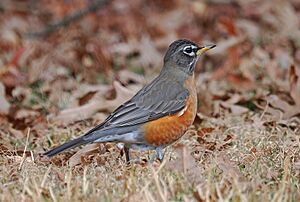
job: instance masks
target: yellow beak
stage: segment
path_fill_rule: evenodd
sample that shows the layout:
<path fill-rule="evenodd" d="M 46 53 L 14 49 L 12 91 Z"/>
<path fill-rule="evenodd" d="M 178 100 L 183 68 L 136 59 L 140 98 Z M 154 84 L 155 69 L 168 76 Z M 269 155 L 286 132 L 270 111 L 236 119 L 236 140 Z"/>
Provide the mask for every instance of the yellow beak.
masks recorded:
<path fill-rule="evenodd" d="M 200 48 L 196 53 L 196 55 L 198 55 L 202 54 L 207 51 L 217 46 L 215 45 L 207 45 L 205 46 Z"/>

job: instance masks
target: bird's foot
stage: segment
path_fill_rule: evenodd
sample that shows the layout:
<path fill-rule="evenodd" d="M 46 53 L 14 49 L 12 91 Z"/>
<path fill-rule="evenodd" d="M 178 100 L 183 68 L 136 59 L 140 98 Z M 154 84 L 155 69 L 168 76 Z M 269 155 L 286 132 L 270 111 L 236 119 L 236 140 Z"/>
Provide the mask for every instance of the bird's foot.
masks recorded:
<path fill-rule="evenodd" d="M 150 158 L 150 163 L 155 163 L 153 162 L 159 161 L 161 164 L 164 158 L 165 152 L 162 147 L 157 147 L 155 150 L 156 153 Z"/>

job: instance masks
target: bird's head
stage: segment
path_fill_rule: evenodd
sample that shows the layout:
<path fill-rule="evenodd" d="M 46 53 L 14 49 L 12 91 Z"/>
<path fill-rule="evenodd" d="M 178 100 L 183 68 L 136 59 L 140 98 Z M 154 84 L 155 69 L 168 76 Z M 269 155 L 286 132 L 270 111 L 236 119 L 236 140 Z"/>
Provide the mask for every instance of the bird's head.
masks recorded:
<path fill-rule="evenodd" d="M 164 68 L 177 68 L 181 70 L 190 75 L 192 75 L 194 71 L 196 63 L 200 55 L 209 50 L 215 47 L 217 45 L 213 45 L 199 46 L 193 42 L 185 39 L 181 39 L 173 42 L 169 47 L 165 55 L 164 60 Z"/>

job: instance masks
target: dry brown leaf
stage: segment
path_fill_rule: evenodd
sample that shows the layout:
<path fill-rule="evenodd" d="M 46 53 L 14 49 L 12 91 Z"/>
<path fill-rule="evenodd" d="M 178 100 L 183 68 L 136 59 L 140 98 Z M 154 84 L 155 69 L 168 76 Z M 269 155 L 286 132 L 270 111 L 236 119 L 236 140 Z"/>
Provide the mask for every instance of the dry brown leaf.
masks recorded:
<path fill-rule="evenodd" d="M 249 111 L 249 109 L 245 107 L 240 106 L 235 103 L 237 103 L 242 100 L 242 96 L 238 94 L 234 94 L 231 98 L 225 101 L 220 103 L 221 105 L 222 106 L 228 109 L 230 109 L 230 110 L 233 115 L 240 115 Z"/>
<path fill-rule="evenodd" d="M 21 119 L 29 117 L 35 117 L 39 115 L 39 112 L 37 111 L 26 109 L 21 109 L 17 111 L 15 115 L 16 120 L 17 119 Z"/>
<path fill-rule="evenodd" d="M 240 178 L 242 175 L 239 170 L 239 169 L 235 167 L 231 161 L 226 155 L 221 153 L 221 154 L 218 155 L 215 160 L 219 168 L 223 171 L 225 175 L 230 177 L 233 178 Z"/>
<path fill-rule="evenodd" d="M 229 106 L 233 104 L 235 104 L 242 100 L 242 96 L 239 94 L 235 94 L 232 96 L 227 100 L 221 103 L 225 106 Z"/>
<path fill-rule="evenodd" d="M 26 78 L 25 74 L 20 72 L 18 69 L 11 65 L 7 65 L 9 66 L 4 66 L 2 70 L 0 72 L 0 79 L 5 86 L 11 88 L 16 87 L 16 86 L 24 84 L 26 80 Z"/>
<path fill-rule="evenodd" d="M 240 43 L 246 38 L 244 37 L 236 37 L 234 36 L 222 41 L 216 42 L 217 46 L 213 49 L 209 51 L 206 53 L 204 54 L 213 55 L 218 54 L 222 55 L 226 53 L 228 49 L 239 44 Z"/>
<path fill-rule="evenodd" d="M 243 58 L 240 63 L 239 70 L 240 70 L 243 77 L 247 79 L 245 80 L 251 81 L 251 84 L 255 85 L 256 80 L 259 75 L 259 72 L 255 65 L 254 61 L 253 63 L 253 58 Z"/>
<path fill-rule="evenodd" d="M 203 137 L 208 134 L 212 133 L 212 132 L 216 129 L 211 127 L 209 128 L 202 128 L 198 130 L 197 134 L 199 137 Z"/>
<path fill-rule="evenodd" d="M 77 121 L 86 119 L 90 117 L 95 113 L 101 109 L 103 109 L 102 108 L 101 104 L 105 102 L 105 100 L 100 98 L 97 96 L 98 97 L 96 101 L 95 99 L 92 100 L 88 103 L 82 106 L 68 109 L 66 109 L 62 111 L 56 116 L 51 116 L 49 117 L 50 119 L 51 120 L 58 124 L 66 124 L 71 123 Z"/>
<path fill-rule="evenodd" d="M 270 105 L 271 106 L 266 108 L 266 112 L 270 113 L 271 114 L 278 120 L 283 119 L 287 119 L 292 117 L 300 113 L 300 107 L 295 105 L 291 105 L 287 102 L 275 95 L 271 95 L 266 98 L 266 100 Z"/>
<path fill-rule="evenodd" d="M 258 39 L 260 35 L 260 30 L 257 24 L 249 20 L 243 19 L 241 19 L 236 21 L 236 26 L 244 31 L 244 32 L 250 40 L 254 41 Z"/>
<path fill-rule="evenodd" d="M 6 100 L 5 95 L 5 87 L 0 81 L 0 114 L 8 114 L 10 106 L 10 103 Z"/>
<path fill-rule="evenodd" d="M 296 65 L 292 65 L 290 68 L 289 73 L 290 93 L 291 97 L 292 97 L 297 107 L 300 108 L 300 68 L 295 66 Z"/>
<path fill-rule="evenodd" d="M 237 30 L 235 23 L 235 19 L 231 18 L 227 16 L 220 16 L 218 20 L 218 24 L 222 30 L 226 31 L 227 34 L 231 36 L 235 36 L 238 35 Z"/>
<path fill-rule="evenodd" d="M 73 91 L 67 103 L 63 103 L 66 108 L 71 108 L 78 107 L 82 101 L 83 98 L 86 101 L 83 103 L 88 103 L 89 99 L 87 95 L 96 93 L 105 95 L 104 94 L 110 89 L 110 86 L 108 85 L 95 85 L 85 84 L 85 83 L 75 87 L 77 88 L 77 89 Z M 59 100 L 61 100 L 61 93 L 58 95 L 57 96 L 58 93 L 52 91 L 51 95 L 52 97 L 51 101 L 55 95 L 58 99 Z M 59 96 L 60 94 L 60 98 Z"/>
<path fill-rule="evenodd" d="M 19 33 L 26 30 L 28 24 L 25 19 L 21 17 L 17 17 L 15 14 L 12 18 L 4 18 L 7 20 L 4 20 L 2 25 L 0 35 L 1 41 L 8 43 L 11 45 L 16 47 L 20 42 L 20 37 L 18 33 Z M 7 4 L 3 2 L 1 2 L 1 6 L 5 4 Z"/>
<path fill-rule="evenodd" d="M 231 113 L 234 115 L 239 115 L 249 112 L 249 109 L 248 108 L 237 105 L 231 105 L 230 108 Z"/>
<path fill-rule="evenodd" d="M 268 57 L 270 56 L 265 57 L 265 61 L 263 62 L 266 64 L 261 63 L 260 65 L 264 65 L 267 72 L 266 71 L 266 76 L 272 80 L 272 82 L 276 84 L 280 91 L 288 92 L 290 87 L 289 88 L 288 73 L 288 69 L 290 69 L 293 63 L 293 60 L 292 55 L 285 50 L 278 48 L 277 48 L 273 50 L 274 57 L 272 60 Z"/>
<path fill-rule="evenodd" d="M 275 14 L 277 20 L 276 24 L 274 24 L 284 37 L 285 36 L 294 37 L 298 37 L 300 36 L 299 25 L 299 17 L 298 17 L 295 9 L 291 4 L 291 2 L 279 0 L 277 0 L 274 4 L 274 16 Z"/>
<path fill-rule="evenodd" d="M 22 131 L 15 129 L 14 128 L 10 126 L 8 129 L 8 130 L 12 135 L 13 137 L 17 139 L 21 139 L 24 138 L 24 133 Z"/>
<path fill-rule="evenodd" d="M 162 57 L 161 55 L 156 48 L 154 43 L 153 43 L 149 37 L 143 37 L 138 47 L 140 54 L 141 55 L 139 59 L 140 64 L 145 67 L 154 66 L 154 67 L 159 66 L 159 65 L 162 61 Z"/>
<path fill-rule="evenodd" d="M 103 144 L 99 143 L 93 143 L 95 144 L 90 144 L 85 146 L 73 155 L 68 161 L 69 165 L 72 167 L 73 167 L 81 163 L 82 161 L 82 157 L 93 154 L 98 153 L 102 154 L 106 151 L 102 149 L 104 148 L 99 146 L 103 146 Z"/>
<path fill-rule="evenodd" d="M 135 82 L 136 83 L 140 83 L 144 84 L 145 82 L 145 78 L 142 76 L 133 72 L 126 70 L 121 70 L 119 73 L 119 79 L 123 84 L 127 84 L 131 81 Z"/>
<path fill-rule="evenodd" d="M 184 175 L 190 182 L 197 183 L 195 180 L 201 180 L 201 177 L 199 177 L 201 173 L 202 172 L 200 167 L 197 164 L 195 160 L 195 158 L 193 158 L 191 154 L 192 152 L 189 147 L 188 147 L 184 145 L 179 145 L 175 147 L 176 158 L 175 160 L 171 160 L 167 162 L 166 163 L 166 167 L 172 170 L 173 171 L 177 171 L 183 173 Z"/>
<path fill-rule="evenodd" d="M 235 38 L 237 37 L 233 38 L 232 37 L 232 42 L 229 41 L 231 39 L 228 39 L 227 45 L 222 47 L 222 45 L 219 50 L 216 50 L 221 54 L 227 54 L 227 56 L 221 67 L 216 70 L 213 75 L 213 79 L 215 79 L 219 80 L 227 77 L 229 78 L 226 79 L 235 84 L 238 84 L 239 86 L 243 84 L 243 87 L 248 87 L 249 83 L 245 78 L 241 79 L 240 80 L 240 75 L 236 75 L 236 74 L 235 70 L 239 68 L 240 63 L 241 53 L 241 47 L 243 47 L 239 44 L 245 39 L 245 37 L 241 37 Z M 221 52 L 220 49 L 224 49 Z M 210 54 L 214 54 L 213 52 Z M 218 46 L 216 47 L 219 47 L 219 43 Z"/>
<path fill-rule="evenodd" d="M 87 104 L 81 106 L 63 110 L 57 116 L 53 116 L 49 118 L 57 124 L 66 124 L 81 120 L 83 120 L 89 118 L 98 111 L 103 110 L 113 111 L 115 109 L 124 102 L 133 96 L 136 92 L 128 90 L 128 89 L 122 86 L 119 82 L 115 81 L 114 85 L 116 92 L 116 98 L 113 100 L 107 100 L 104 98 L 104 94 L 102 91 L 97 93 Z"/>
<path fill-rule="evenodd" d="M 113 53 L 117 53 L 121 55 L 128 55 L 135 52 L 139 52 L 140 55 L 137 60 L 135 60 L 136 65 L 146 67 L 152 66 L 156 67 L 160 65 L 162 62 L 162 56 L 160 52 L 157 49 L 154 42 L 147 36 L 145 36 L 139 41 L 137 41 L 133 40 L 125 44 L 126 43 L 121 43 L 112 46 L 111 51 Z"/>
<path fill-rule="evenodd" d="M 298 161 L 294 163 L 294 168 L 299 171 L 300 171 L 300 160 L 298 160 Z"/>
<path fill-rule="evenodd" d="M 130 88 L 128 85 L 128 88 L 122 86 L 118 81 L 114 81 L 114 83 L 113 83 L 116 93 L 116 98 L 113 100 L 106 100 L 107 109 L 111 112 L 117 108 L 117 107 L 123 103 L 128 100 L 136 94 L 138 90 L 135 88 Z"/>
<path fill-rule="evenodd" d="M 197 86 L 197 95 L 199 102 L 200 100 L 198 107 L 198 111 L 208 116 L 212 114 L 213 110 L 213 96 L 211 91 L 207 90 L 207 86 L 205 84 L 203 85 Z M 200 75 L 199 79 L 201 77 Z"/>

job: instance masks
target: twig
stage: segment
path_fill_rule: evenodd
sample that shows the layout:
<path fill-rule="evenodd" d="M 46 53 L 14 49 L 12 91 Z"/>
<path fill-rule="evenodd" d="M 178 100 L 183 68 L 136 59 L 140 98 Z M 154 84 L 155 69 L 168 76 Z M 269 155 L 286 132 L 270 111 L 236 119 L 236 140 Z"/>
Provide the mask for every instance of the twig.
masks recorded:
<path fill-rule="evenodd" d="M 27 38 L 44 37 L 56 31 L 60 28 L 65 27 L 69 25 L 73 22 L 78 20 L 90 13 L 93 12 L 97 11 L 97 10 L 107 4 L 107 0 L 95 0 L 91 2 L 90 5 L 83 9 L 77 11 L 71 14 L 66 16 L 61 20 L 48 25 L 43 30 L 35 32 L 28 32 L 23 34 L 24 37 Z"/>
<path fill-rule="evenodd" d="M 29 140 L 30 130 L 30 128 L 28 128 L 27 135 L 27 137 L 24 150 L 23 153 L 22 160 L 19 166 L 18 170 L 21 170 L 24 162 L 27 156 L 26 157 L 26 152 Z"/>
<path fill-rule="evenodd" d="M 44 175 L 42 182 L 40 186 L 41 188 L 45 188 L 45 186 L 47 178 L 48 177 L 52 167 L 51 164 Z"/>
<path fill-rule="evenodd" d="M 49 186 L 49 190 L 51 198 L 53 202 L 57 202 L 57 200 L 52 188 L 50 187 Z"/>

